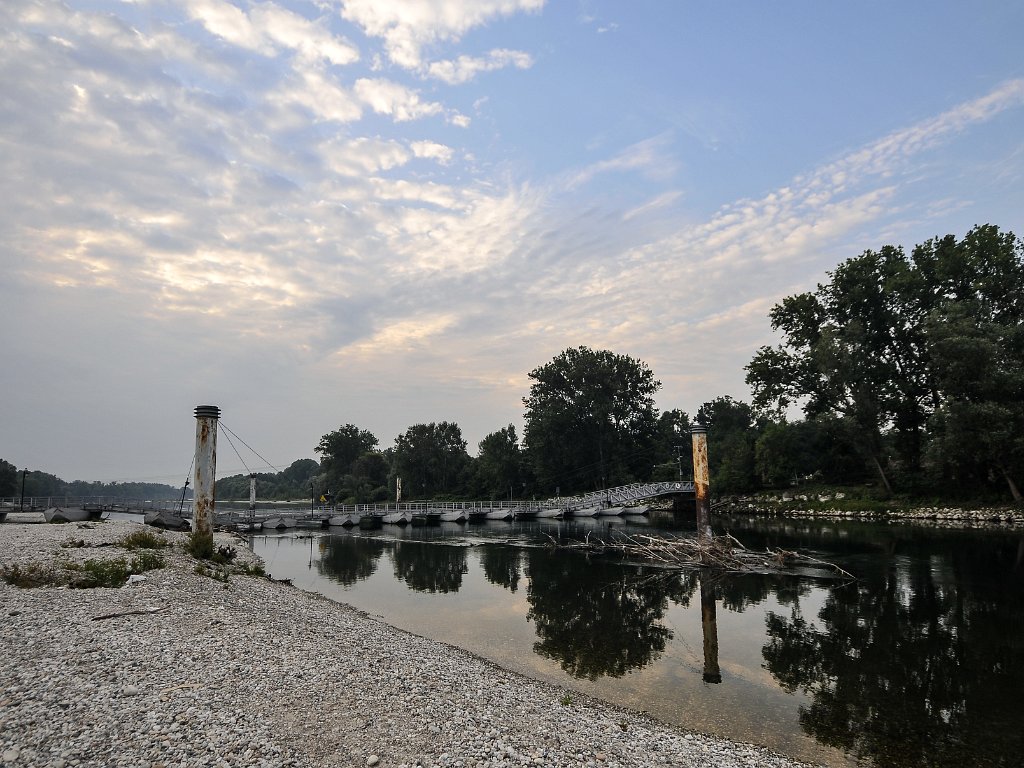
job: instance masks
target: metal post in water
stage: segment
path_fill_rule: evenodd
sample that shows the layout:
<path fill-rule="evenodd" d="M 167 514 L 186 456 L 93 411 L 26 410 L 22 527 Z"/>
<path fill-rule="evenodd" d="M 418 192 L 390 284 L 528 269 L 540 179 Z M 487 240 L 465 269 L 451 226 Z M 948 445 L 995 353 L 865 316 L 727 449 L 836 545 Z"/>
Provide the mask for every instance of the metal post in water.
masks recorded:
<path fill-rule="evenodd" d="M 215 505 L 216 453 L 217 429 L 220 411 L 218 406 L 203 405 L 195 407 L 196 429 L 196 447 L 195 451 L 196 463 L 194 479 L 193 539 L 198 546 L 212 553 L 213 543 L 213 525 Z"/>
<path fill-rule="evenodd" d="M 709 480 L 707 438 L 707 428 L 698 425 L 691 428 L 693 453 L 694 483 L 696 503 L 696 515 L 698 539 L 710 539 L 713 535 L 711 527 L 709 489 Z"/>
<path fill-rule="evenodd" d="M 700 591 L 704 657 L 703 681 L 707 683 L 720 684 L 722 680 L 719 664 L 716 604 L 714 590 L 711 585 L 706 584 L 706 574 L 702 574 L 701 578 Z"/>

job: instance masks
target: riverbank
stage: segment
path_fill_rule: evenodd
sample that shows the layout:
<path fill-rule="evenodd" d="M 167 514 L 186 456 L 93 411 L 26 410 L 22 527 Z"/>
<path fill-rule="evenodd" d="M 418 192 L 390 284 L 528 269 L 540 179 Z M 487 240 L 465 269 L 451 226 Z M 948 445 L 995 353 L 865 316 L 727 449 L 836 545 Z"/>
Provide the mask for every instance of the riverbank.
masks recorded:
<path fill-rule="evenodd" d="M 788 493 L 736 496 L 719 499 L 714 505 L 714 512 L 769 517 L 840 519 L 898 523 L 918 523 L 944 527 L 988 528 L 1006 529 L 1024 527 L 1024 509 L 1010 506 L 990 507 L 972 507 L 916 504 L 896 501 L 889 502 L 852 500 L 841 494 Z"/>
<path fill-rule="evenodd" d="M 181 549 L 185 534 L 168 533 L 175 546 L 161 551 L 165 565 L 124 588 L 72 589 L 64 587 L 17 588 L 0 581 L 0 680 L 0 766 L 287 766 L 317 768 L 372 765 L 389 766 L 747 766 L 751 768 L 794 768 L 798 763 L 759 748 L 683 731 L 561 688 L 524 678 L 458 649 L 400 631 L 357 610 L 261 577 L 230 573 L 226 583 L 196 571 L 197 562 Z M 0 524 L 0 568 L 126 557 L 116 543 L 141 527 L 134 523 L 104 522 L 91 527 Z M 237 548 L 234 570 L 254 568 L 256 558 L 236 540 L 218 533 L 218 543 Z"/>

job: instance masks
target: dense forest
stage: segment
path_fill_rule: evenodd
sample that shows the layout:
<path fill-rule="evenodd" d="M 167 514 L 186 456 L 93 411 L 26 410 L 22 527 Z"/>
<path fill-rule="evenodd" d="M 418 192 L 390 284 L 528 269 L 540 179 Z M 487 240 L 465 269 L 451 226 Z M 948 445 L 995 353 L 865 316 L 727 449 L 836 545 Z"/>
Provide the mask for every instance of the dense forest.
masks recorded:
<path fill-rule="evenodd" d="M 721 396 L 701 405 L 693 416 L 679 409 L 658 411 L 653 400 L 661 385 L 645 362 L 606 350 L 571 347 L 529 373 L 522 438 L 511 423 L 483 437 L 472 457 L 458 423 L 447 421 L 413 424 L 383 450 L 376 435 L 350 423 L 324 435 L 315 449 L 320 460 L 300 459 L 281 472 L 256 475 L 259 499 L 315 498 L 350 504 L 394 500 L 400 478 L 403 499 L 496 499 L 564 495 L 638 481 L 674 479 L 691 475 L 690 428 L 695 422 L 708 428 L 712 490 L 717 494 L 739 494 L 804 484 L 862 486 L 878 497 L 938 498 L 1021 503 L 1024 463 L 1024 249 L 1015 235 L 985 224 L 958 240 L 952 234 L 917 245 L 909 254 L 895 245 L 867 251 L 841 264 L 813 291 L 784 298 L 769 313 L 770 326 L 781 335 L 778 346 L 758 349 L 746 369 L 752 402 Z M 27 475 L 27 494 L 174 496 L 182 489 L 142 484 L 68 483 L 36 471 Z M 219 499 L 248 499 L 249 476 L 238 475 L 216 481 Z M 16 467 L 0 459 L 0 497 L 17 494 L 19 477 Z"/>

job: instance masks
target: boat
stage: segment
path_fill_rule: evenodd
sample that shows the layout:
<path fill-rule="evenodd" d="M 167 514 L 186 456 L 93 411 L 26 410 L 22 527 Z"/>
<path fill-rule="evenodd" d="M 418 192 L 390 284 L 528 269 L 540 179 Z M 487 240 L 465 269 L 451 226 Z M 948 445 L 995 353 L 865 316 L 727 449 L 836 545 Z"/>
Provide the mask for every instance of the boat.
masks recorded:
<path fill-rule="evenodd" d="M 543 507 L 537 510 L 536 516 L 539 518 L 550 519 L 559 519 L 564 517 L 564 510 L 557 507 Z"/>
<path fill-rule="evenodd" d="M 191 531 L 191 522 L 179 514 L 168 510 L 153 510 L 145 514 L 144 519 L 145 524 L 167 530 L 182 531 Z"/>
<path fill-rule="evenodd" d="M 441 513 L 437 511 L 430 510 L 422 512 L 415 512 L 412 514 L 411 521 L 414 526 L 432 525 L 440 523 L 441 519 Z"/>
<path fill-rule="evenodd" d="M 440 516 L 440 520 L 444 522 L 450 522 L 463 523 L 467 521 L 467 516 L 464 510 L 446 510 L 441 512 Z"/>
<path fill-rule="evenodd" d="M 624 511 L 624 507 L 618 506 L 610 506 L 608 507 L 603 507 L 598 509 L 597 516 L 621 516 Z"/>
<path fill-rule="evenodd" d="M 382 522 L 390 524 L 394 524 L 402 526 L 409 524 L 412 520 L 412 514 L 407 509 L 406 511 L 392 512 L 383 515 Z"/>
<path fill-rule="evenodd" d="M 82 508 L 72 508 L 50 507 L 43 512 L 46 523 L 61 523 L 80 522 L 87 521 L 91 519 L 99 519 L 99 517 L 92 517 L 92 513 Z"/>
<path fill-rule="evenodd" d="M 651 507 L 642 504 L 640 505 L 624 507 L 623 512 L 624 515 L 646 515 Z"/>
<path fill-rule="evenodd" d="M 595 506 L 591 507 L 586 507 L 577 509 L 572 512 L 573 516 L 582 517 L 595 517 L 599 515 L 601 511 L 600 507 Z"/>
<path fill-rule="evenodd" d="M 360 529 L 373 529 L 380 528 L 382 524 L 382 516 L 371 513 L 360 515 L 359 524 Z"/>
<path fill-rule="evenodd" d="M 279 517 L 271 517 L 262 521 L 262 526 L 263 530 L 283 530 L 288 528 L 292 528 L 296 526 L 296 522 L 294 518 L 283 517 L 277 516 Z"/>
<path fill-rule="evenodd" d="M 487 518 L 487 511 L 482 509 L 475 509 L 467 512 L 468 522 L 471 523 L 475 523 L 484 522 Z"/>
<path fill-rule="evenodd" d="M 328 525 L 331 527 L 344 527 L 349 528 L 359 524 L 360 515 L 355 513 L 345 513 L 347 514 L 333 515 L 328 520 Z"/>
<path fill-rule="evenodd" d="M 489 520 L 514 520 L 514 514 L 512 510 L 499 508 L 500 509 L 492 509 L 486 512 L 486 518 Z"/>
<path fill-rule="evenodd" d="M 513 516 L 515 520 L 528 520 L 536 518 L 538 515 L 538 508 L 525 508 L 514 509 Z"/>
<path fill-rule="evenodd" d="M 315 530 L 322 529 L 327 526 L 329 520 L 318 518 L 300 518 L 295 520 L 294 527 L 301 529 L 311 529 Z"/>

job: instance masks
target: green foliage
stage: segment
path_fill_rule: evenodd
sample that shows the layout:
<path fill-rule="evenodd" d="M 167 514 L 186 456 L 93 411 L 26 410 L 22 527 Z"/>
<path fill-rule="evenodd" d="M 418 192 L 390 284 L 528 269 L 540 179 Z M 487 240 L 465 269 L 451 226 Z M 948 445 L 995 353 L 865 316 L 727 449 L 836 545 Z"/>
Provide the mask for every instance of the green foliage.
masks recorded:
<path fill-rule="evenodd" d="M 198 560 L 208 560 L 213 557 L 214 549 L 212 536 L 208 534 L 204 535 L 194 531 L 190 536 L 185 545 L 185 550 L 191 555 Z"/>
<path fill-rule="evenodd" d="M 256 563 L 250 564 L 246 563 L 236 564 L 235 569 L 238 574 L 260 577 L 265 577 L 266 573 L 263 565 Z"/>
<path fill-rule="evenodd" d="M 403 499 L 460 495 L 464 490 L 471 462 L 460 428 L 454 421 L 413 425 L 396 438 L 392 462 L 392 475 L 403 478 Z"/>
<path fill-rule="evenodd" d="M 0 459 L 0 498 L 16 496 L 19 491 L 17 472 L 17 468 L 6 460 Z"/>
<path fill-rule="evenodd" d="M 154 533 L 146 529 L 141 529 L 126 536 L 119 541 L 118 545 L 128 550 L 143 549 L 159 549 L 170 547 L 171 543 L 166 537 L 161 534 Z"/>
<path fill-rule="evenodd" d="M 770 311 L 773 328 L 783 333 L 783 344 L 760 349 L 746 369 L 756 408 L 769 411 L 800 403 L 809 419 L 842 420 L 845 444 L 877 472 L 891 494 L 893 478 L 914 491 L 927 481 L 934 487 L 969 485 L 981 495 L 994 483 L 1002 483 L 1018 502 L 1024 469 L 1024 248 L 1014 235 L 987 224 L 976 228 L 959 241 L 952 234 L 917 245 L 909 259 L 901 249 L 889 246 L 863 254 L 840 265 L 815 292 L 788 297 Z M 761 464 L 775 478 L 785 469 Z"/>
<path fill-rule="evenodd" d="M 521 494 L 524 474 L 523 461 L 514 425 L 510 424 L 507 427 L 489 434 L 480 441 L 478 454 L 475 465 L 478 484 L 482 493 L 493 499 L 504 497 L 510 494 L 514 496 Z"/>
<path fill-rule="evenodd" d="M 647 364 L 633 358 L 608 351 L 580 347 L 565 350 L 550 362 L 532 371 L 528 376 L 533 380 L 528 398 L 524 398 L 526 427 L 524 443 L 540 494 L 552 493 L 558 488 L 563 494 L 626 483 L 649 477 L 657 446 L 658 426 L 653 396 L 660 386 Z"/>
<path fill-rule="evenodd" d="M 15 564 L 0 566 L 0 579 L 10 585 L 21 588 L 32 588 L 55 585 L 64 583 L 64 578 L 51 567 L 35 563 L 23 565 Z"/>
<path fill-rule="evenodd" d="M 301 499 L 309 497 L 311 485 L 320 471 L 320 464 L 312 459 L 301 459 L 292 463 L 288 468 L 277 473 L 255 473 L 258 499 L 265 500 Z M 218 500 L 248 500 L 250 493 L 250 476 L 239 474 L 217 479 L 215 486 L 215 495 Z"/>

